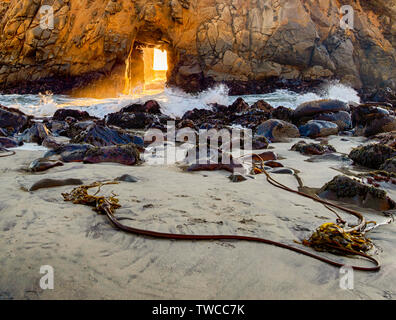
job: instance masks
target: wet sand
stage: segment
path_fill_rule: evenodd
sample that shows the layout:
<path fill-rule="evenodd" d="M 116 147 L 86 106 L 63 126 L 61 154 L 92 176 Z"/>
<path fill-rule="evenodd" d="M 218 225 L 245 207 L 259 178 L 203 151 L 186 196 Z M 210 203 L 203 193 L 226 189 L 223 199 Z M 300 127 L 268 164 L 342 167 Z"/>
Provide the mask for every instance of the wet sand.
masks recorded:
<path fill-rule="evenodd" d="M 79 178 L 86 184 L 101 180 L 110 180 L 127 173 L 139 179 L 137 183 L 124 182 L 103 187 L 102 194 L 116 193 L 122 206 L 116 216 L 132 218 L 123 222 L 138 228 L 165 232 L 197 234 L 235 234 L 262 237 L 300 247 L 296 242 L 306 238 L 321 224 L 335 221 L 335 216 L 321 204 L 274 187 L 267 182 L 263 174 L 238 184 L 228 180 L 229 173 L 221 171 L 186 173 L 176 166 L 151 166 L 145 165 L 130 167 L 114 164 L 89 164 L 71 163 L 35 175 L 22 170 L 33 160 L 43 155 L 42 151 L 17 150 L 15 156 L 0 159 L 0 299 L 394 299 L 396 295 L 396 230 L 394 224 L 382 226 L 368 234 L 378 248 L 374 256 L 382 262 L 382 269 L 376 273 L 354 272 L 354 290 L 341 290 L 339 269 L 302 255 L 284 249 L 263 244 L 238 241 L 178 241 L 154 239 L 125 233 L 113 227 L 104 216 L 97 214 L 88 207 L 63 201 L 61 193 L 72 191 L 73 185 L 26 192 L 34 183 L 45 178 L 56 179 Z M 320 187 L 338 174 L 342 165 L 341 161 L 307 162 L 308 157 L 289 150 L 292 144 L 303 139 L 296 139 L 288 143 L 272 144 L 276 153 L 283 158 L 280 162 L 286 166 L 297 170 L 305 185 L 311 187 Z M 329 142 L 340 152 L 347 153 L 362 142 L 362 138 L 330 137 Z M 42 290 L 38 284 L 42 276 L 39 272 L 41 265 L 51 265 L 55 270 L 54 290 Z M 292 175 L 273 175 L 277 180 L 295 189 L 299 186 Z M 381 212 L 359 209 L 368 219 L 382 222 L 387 219 Z M 369 266 L 369 262 L 359 259 L 348 259 L 325 253 L 320 253 L 338 261 Z M 387 189 L 392 199 L 396 199 L 396 189 Z M 341 213 L 351 223 L 355 218 Z"/>

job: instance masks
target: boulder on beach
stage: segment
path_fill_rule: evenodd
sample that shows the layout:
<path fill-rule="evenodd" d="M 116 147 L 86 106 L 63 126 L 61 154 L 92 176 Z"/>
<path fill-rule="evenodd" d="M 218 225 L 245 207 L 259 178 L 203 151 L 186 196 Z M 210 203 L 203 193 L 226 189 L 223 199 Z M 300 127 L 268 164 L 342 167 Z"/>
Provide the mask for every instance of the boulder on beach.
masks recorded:
<path fill-rule="evenodd" d="M 30 122 L 31 117 L 26 115 L 22 112 L 17 109 L 7 107 L 0 105 L 0 127 L 2 130 L 3 134 L 6 133 L 6 135 L 13 135 L 22 131 L 27 128 Z"/>
<path fill-rule="evenodd" d="M 393 116 L 388 115 L 381 118 L 378 118 L 374 119 L 366 125 L 363 132 L 364 136 L 369 137 L 376 135 L 376 134 L 390 132 L 396 130 L 396 118 Z"/>
<path fill-rule="evenodd" d="M 75 122 L 68 124 L 66 123 L 67 125 L 65 133 L 65 135 L 71 139 L 72 139 L 84 131 L 88 128 L 93 125 L 95 125 L 95 122 L 91 120 L 87 120 L 85 121 L 81 121 Z"/>
<path fill-rule="evenodd" d="M 287 108 L 283 106 L 279 106 L 279 107 L 272 109 L 271 115 L 271 119 L 275 119 L 282 120 L 288 122 L 292 122 L 293 116 L 293 110 L 289 108 Z"/>
<path fill-rule="evenodd" d="M 395 157 L 388 159 L 381 165 L 379 169 L 383 171 L 394 173 L 396 173 L 396 157 Z"/>
<path fill-rule="evenodd" d="M 326 153 L 331 153 L 336 152 L 336 149 L 332 146 L 327 144 L 311 143 L 307 143 L 304 141 L 300 141 L 292 146 L 290 150 L 299 152 L 304 155 L 322 155 Z"/>
<path fill-rule="evenodd" d="M 139 147 L 132 143 L 129 144 L 112 146 L 98 147 L 89 148 L 86 153 L 83 162 L 92 164 L 97 163 L 108 162 L 117 163 L 125 165 L 136 165 L 140 160 L 140 156 Z"/>
<path fill-rule="evenodd" d="M 84 182 L 80 179 L 71 178 L 65 179 L 50 179 L 46 178 L 38 181 L 33 184 L 32 185 L 28 190 L 29 191 L 36 191 L 40 189 L 57 187 L 73 185 L 82 185 L 83 183 Z"/>
<path fill-rule="evenodd" d="M 90 126 L 72 139 L 70 142 L 73 143 L 83 143 L 90 144 L 94 146 L 106 146 L 122 144 L 134 143 L 139 145 L 143 147 L 145 143 L 141 137 L 131 135 L 121 130 L 114 129 L 104 126 L 95 124 L 91 124 Z"/>
<path fill-rule="evenodd" d="M 60 160 L 64 162 L 82 162 L 85 157 L 86 152 L 92 148 L 93 148 L 93 146 L 89 144 L 66 144 L 59 147 L 49 151 L 44 154 L 43 158 L 50 158 L 55 156 Z"/>
<path fill-rule="evenodd" d="M 373 120 L 376 119 L 382 118 L 382 117 L 390 115 L 389 111 L 387 109 L 383 108 L 379 105 L 378 106 L 371 104 L 361 104 L 356 106 L 350 107 L 352 108 L 351 113 L 352 123 L 354 127 L 357 126 L 365 126 Z"/>
<path fill-rule="evenodd" d="M 46 126 L 45 124 L 41 123 L 34 123 L 30 128 L 26 129 L 18 139 L 20 142 L 31 143 L 36 143 L 40 145 L 41 145 L 44 140 L 45 139 L 49 136 L 51 136 L 51 132 L 50 131 Z"/>
<path fill-rule="evenodd" d="M 22 143 L 17 141 L 11 138 L 4 137 L 0 137 L 0 148 L 12 148 L 19 147 L 17 146 L 24 144 Z"/>
<path fill-rule="evenodd" d="M 376 144 L 372 144 L 355 148 L 350 152 L 349 157 L 357 164 L 366 167 L 374 169 L 379 169 L 383 163 L 384 164 L 386 160 L 392 158 L 396 156 L 396 149 L 383 144 L 378 143 Z"/>
<path fill-rule="evenodd" d="M 339 129 L 338 125 L 332 122 L 320 120 L 309 120 L 308 123 L 299 127 L 299 131 L 301 136 L 310 137 L 310 138 L 325 137 L 330 135 L 334 135 L 338 133 Z"/>
<path fill-rule="evenodd" d="M 323 100 L 319 100 L 307 102 L 301 104 L 294 110 L 293 115 L 294 119 L 308 118 L 314 116 L 318 114 L 327 113 L 332 113 L 342 111 L 350 111 L 348 104 L 339 100 L 335 100 L 325 99 Z"/>
<path fill-rule="evenodd" d="M 372 103 L 367 103 L 352 108 L 352 123 L 355 128 L 355 135 L 363 135 L 369 137 L 381 133 L 390 132 L 396 129 L 396 119 L 393 114 L 393 113 L 386 109 L 381 107 L 381 104 L 376 105 Z"/>
<path fill-rule="evenodd" d="M 291 138 L 295 138 L 300 136 L 298 128 L 294 125 L 288 122 L 281 120 L 271 119 L 266 121 L 259 125 L 256 129 L 256 136 L 264 136 L 272 142 L 284 142 Z"/>
<path fill-rule="evenodd" d="M 50 131 L 51 131 L 53 135 L 60 136 L 60 135 L 67 136 L 67 132 L 69 128 L 69 124 L 65 121 L 61 121 L 55 120 L 49 119 L 51 120 L 46 121 L 45 124 Z"/>
<path fill-rule="evenodd" d="M 270 143 L 270 142 L 266 137 L 262 136 L 254 136 L 252 139 L 252 149 L 254 150 L 267 149 Z"/>
<path fill-rule="evenodd" d="M 340 131 L 342 131 L 347 130 L 352 128 L 352 122 L 350 113 L 349 113 L 345 111 L 338 111 L 340 112 L 331 113 L 327 113 L 319 114 L 314 116 L 313 120 L 319 120 L 328 121 L 334 123 L 338 126 Z"/>
<path fill-rule="evenodd" d="M 31 162 L 29 166 L 29 170 L 32 172 L 42 172 L 55 167 L 61 166 L 65 165 L 60 161 L 56 160 L 51 160 L 44 158 L 40 158 Z"/>
<path fill-rule="evenodd" d="M 324 185 L 318 192 L 318 196 L 325 199 L 341 201 L 354 204 L 366 208 L 370 208 L 376 210 L 384 211 L 396 208 L 396 203 L 388 197 L 386 191 L 370 186 L 366 185 L 357 180 L 341 175 L 335 177 L 329 182 Z"/>

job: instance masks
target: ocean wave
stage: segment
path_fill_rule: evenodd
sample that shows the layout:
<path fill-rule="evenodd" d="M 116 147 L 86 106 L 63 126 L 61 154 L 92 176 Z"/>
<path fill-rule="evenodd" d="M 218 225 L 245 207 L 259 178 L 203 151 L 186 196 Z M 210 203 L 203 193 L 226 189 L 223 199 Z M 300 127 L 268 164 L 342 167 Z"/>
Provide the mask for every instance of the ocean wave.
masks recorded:
<path fill-rule="evenodd" d="M 224 85 L 218 85 L 203 92 L 196 95 L 188 94 L 177 88 L 166 88 L 162 92 L 134 95 L 121 95 L 116 98 L 99 99 L 85 98 L 75 98 L 63 95 L 40 94 L 36 95 L 0 95 L 0 104 L 18 109 L 27 114 L 37 117 L 45 117 L 52 116 L 59 108 L 67 108 L 87 111 L 90 115 L 102 118 L 110 113 L 119 111 L 122 108 L 132 103 L 143 103 L 152 99 L 158 101 L 161 106 L 163 113 L 175 117 L 180 117 L 186 112 L 195 108 L 202 109 L 209 109 L 211 103 L 216 103 L 224 105 L 231 105 L 238 97 L 229 95 L 229 89 Z M 300 104 L 309 101 L 321 99 L 337 99 L 346 102 L 354 102 L 359 103 L 360 99 L 357 93 L 354 89 L 337 82 L 334 82 L 323 87 L 319 92 L 311 92 L 300 94 L 287 90 L 277 90 L 272 93 L 267 94 L 245 95 L 240 96 L 250 105 L 261 99 L 266 101 L 275 107 L 279 106 L 283 106 L 294 109 Z"/>

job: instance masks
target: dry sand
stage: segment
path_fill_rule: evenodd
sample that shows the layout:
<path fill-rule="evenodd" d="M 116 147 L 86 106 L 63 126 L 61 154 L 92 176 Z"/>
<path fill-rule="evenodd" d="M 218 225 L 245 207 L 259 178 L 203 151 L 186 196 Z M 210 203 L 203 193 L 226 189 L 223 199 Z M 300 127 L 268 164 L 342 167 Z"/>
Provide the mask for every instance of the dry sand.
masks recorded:
<path fill-rule="evenodd" d="M 130 167 L 112 164 L 87 165 L 74 163 L 51 169 L 44 173 L 32 174 L 22 170 L 33 160 L 41 156 L 44 152 L 19 150 L 15 156 L 0 159 L 0 299 L 394 299 L 396 295 L 396 230 L 394 224 L 382 226 L 369 234 L 378 248 L 376 256 L 382 263 L 382 269 L 376 273 L 354 272 L 354 290 L 341 290 L 339 269 L 302 255 L 270 245 L 237 241 L 173 241 L 153 239 L 124 233 L 111 226 L 106 217 L 97 214 L 88 207 L 64 202 L 61 193 L 72 190 L 72 186 L 43 189 L 32 192 L 25 191 L 35 182 L 45 178 L 63 179 L 68 178 L 80 178 L 85 183 L 114 178 L 127 173 L 139 178 L 139 182 L 107 186 L 102 189 L 103 194 L 116 193 L 123 207 L 117 211 L 117 216 L 130 217 L 134 221 L 123 221 L 136 227 L 165 232 L 199 234 L 236 234 L 262 237 L 297 246 L 293 241 L 306 238 L 322 223 L 335 221 L 334 214 L 318 203 L 273 187 L 262 174 L 241 183 L 232 183 L 227 178 L 227 171 L 187 173 L 175 166 L 143 166 Z M 288 143 L 273 144 L 275 152 L 286 159 L 279 161 L 286 166 L 299 170 L 305 186 L 320 187 L 340 172 L 335 170 L 343 164 L 337 161 L 311 163 L 305 161 L 308 157 L 288 150 L 298 139 Z M 39 285 L 40 275 L 39 270 L 41 265 L 51 265 L 55 272 L 55 290 L 42 290 Z M 362 142 L 361 138 L 331 137 L 330 142 L 338 151 L 346 153 Z M 276 179 L 296 189 L 297 181 L 292 175 L 276 175 Z M 361 210 L 370 220 L 385 221 L 383 214 L 365 209 Z M 328 257 L 347 263 L 371 265 L 367 262 L 359 259 L 347 259 L 324 253 Z M 392 198 L 396 200 L 396 190 L 388 190 Z M 355 218 L 343 214 L 351 223 Z"/>

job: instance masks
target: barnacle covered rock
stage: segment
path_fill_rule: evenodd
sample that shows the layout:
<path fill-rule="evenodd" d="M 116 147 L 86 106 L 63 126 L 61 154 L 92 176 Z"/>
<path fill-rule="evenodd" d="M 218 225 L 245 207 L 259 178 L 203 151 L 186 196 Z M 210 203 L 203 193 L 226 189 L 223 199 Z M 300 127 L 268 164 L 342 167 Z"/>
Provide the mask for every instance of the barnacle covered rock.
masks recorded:
<path fill-rule="evenodd" d="M 349 156 L 355 163 L 366 167 L 375 169 L 379 169 L 382 164 L 388 159 L 396 156 L 396 149 L 382 144 L 372 144 L 364 146 L 353 149 L 350 153 Z"/>
<path fill-rule="evenodd" d="M 291 147 L 291 150 L 299 152 L 304 155 L 323 155 L 321 154 L 336 152 L 336 149 L 332 146 L 327 144 L 309 143 L 309 144 L 304 141 L 300 141 Z"/>
<path fill-rule="evenodd" d="M 380 170 L 382 170 L 388 172 L 396 173 L 396 156 L 385 161 L 385 162 L 382 166 L 381 164 Z"/>
<path fill-rule="evenodd" d="M 331 200 L 337 200 L 349 203 L 355 204 L 361 207 L 370 208 L 383 211 L 393 209 L 396 207 L 396 203 L 388 197 L 386 191 L 370 186 L 366 185 L 357 180 L 341 175 L 335 177 L 329 182 L 324 185 L 318 192 L 319 197 Z"/>

